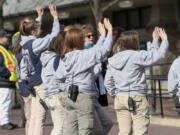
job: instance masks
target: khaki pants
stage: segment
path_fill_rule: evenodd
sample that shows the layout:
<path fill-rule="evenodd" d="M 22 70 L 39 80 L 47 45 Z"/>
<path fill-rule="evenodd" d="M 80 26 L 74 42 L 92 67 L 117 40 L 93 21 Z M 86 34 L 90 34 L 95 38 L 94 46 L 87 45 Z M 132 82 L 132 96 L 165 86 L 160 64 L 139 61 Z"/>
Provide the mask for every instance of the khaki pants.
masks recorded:
<path fill-rule="evenodd" d="M 65 111 L 61 104 L 60 99 L 62 93 L 63 95 L 62 91 L 59 95 L 60 96 L 51 96 L 46 99 L 46 102 L 50 110 L 53 123 L 53 127 L 54 126 L 52 131 L 51 134 L 52 135 L 63 135 L 63 127 L 64 119 Z"/>
<path fill-rule="evenodd" d="M 45 119 L 45 110 L 42 106 L 39 101 L 39 97 L 37 95 L 36 97 L 32 97 L 31 108 L 31 116 L 29 124 L 28 135 L 43 135 L 43 127 Z M 34 88 L 36 92 L 36 94 L 38 94 L 42 100 L 43 98 L 44 100 L 44 93 L 43 86 L 41 83 L 41 85 L 34 87 Z"/>
<path fill-rule="evenodd" d="M 24 103 L 24 111 L 26 120 L 25 131 L 25 135 L 28 135 L 29 124 L 31 115 L 31 108 L 32 96 L 30 95 L 27 97 L 23 97 Z"/>
<path fill-rule="evenodd" d="M 95 106 L 94 115 L 94 124 L 93 135 L 107 135 L 112 127 L 113 126 L 113 122 L 109 116 L 104 110 L 103 108 L 99 103 L 97 99 L 94 99 L 94 108 Z"/>
<path fill-rule="evenodd" d="M 63 102 L 63 107 L 67 108 L 66 109 L 66 115 L 64 123 L 64 130 L 63 135 L 92 135 L 93 130 L 94 118 L 94 108 L 93 99 L 97 97 L 93 96 L 92 96 L 85 94 L 79 94 L 76 102 L 71 101 L 67 96 L 65 93 L 63 97 L 61 97 L 62 104 Z"/>
<path fill-rule="evenodd" d="M 116 95 L 114 105 L 117 114 L 117 118 L 119 125 L 119 135 L 147 135 L 148 133 L 148 127 L 150 122 L 148 114 L 148 109 L 149 105 L 147 100 L 146 97 L 142 96 L 133 95 L 129 96 L 134 100 L 136 105 L 136 109 L 135 112 L 129 112 L 128 107 L 128 101 L 129 95 L 127 94 L 122 94 L 120 93 Z"/>

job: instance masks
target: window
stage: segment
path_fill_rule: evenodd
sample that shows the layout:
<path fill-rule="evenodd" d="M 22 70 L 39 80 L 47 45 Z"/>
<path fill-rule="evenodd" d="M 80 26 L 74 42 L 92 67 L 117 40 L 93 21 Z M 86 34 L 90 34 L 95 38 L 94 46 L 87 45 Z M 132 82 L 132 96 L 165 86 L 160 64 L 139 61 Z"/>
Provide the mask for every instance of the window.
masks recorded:
<path fill-rule="evenodd" d="M 178 16 L 178 20 L 180 24 L 180 0 L 178 0 L 177 4 Z"/>
<path fill-rule="evenodd" d="M 121 27 L 128 30 L 129 29 L 134 29 L 146 27 L 150 19 L 150 16 L 151 6 L 146 6 L 148 7 L 143 7 L 139 8 L 131 9 L 121 11 L 117 11 L 113 13 L 113 22 L 115 27 Z"/>
<path fill-rule="evenodd" d="M 66 25 L 65 26 L 69 25 L 78 24 L 82 24 L 86 23 L 86 17 L 78 17 L 80 18 L 76 18 L 62 19 L 60 20 L 62 25 Z"/>
<path fill-rule="evenodd" d="M 128 13 L 128 24 L 130 28 L 136 28 L 140 27 L 140 22 L 139 18 L 140 16 L 138 10 L 135 10 Z"/>

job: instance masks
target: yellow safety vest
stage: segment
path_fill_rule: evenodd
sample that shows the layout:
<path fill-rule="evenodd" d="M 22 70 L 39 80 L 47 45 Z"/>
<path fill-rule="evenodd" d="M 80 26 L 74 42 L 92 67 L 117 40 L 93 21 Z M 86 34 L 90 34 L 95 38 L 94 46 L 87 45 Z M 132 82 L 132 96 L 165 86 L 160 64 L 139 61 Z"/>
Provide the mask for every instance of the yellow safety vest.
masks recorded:
<path fill-rule="evenodd" d="M 20 32 L 16 32 L 12 37 L 12 43 L 13 41 L 16 37 L 16 36 L 20 35 Z"/>
<path fill-rule="evenodd" d="M 11 75 L 9 78 L 9 82 L 10 81 L 14 82 L 17 81 L 17 77 L 18 79 L 16 69 L 15 58 L 11 51 L 7 51 L 4 47 L 0 46 L 0 52 L 3 56 L 4 60 L 4 64 L 6 68 L 10 71 Z"/>

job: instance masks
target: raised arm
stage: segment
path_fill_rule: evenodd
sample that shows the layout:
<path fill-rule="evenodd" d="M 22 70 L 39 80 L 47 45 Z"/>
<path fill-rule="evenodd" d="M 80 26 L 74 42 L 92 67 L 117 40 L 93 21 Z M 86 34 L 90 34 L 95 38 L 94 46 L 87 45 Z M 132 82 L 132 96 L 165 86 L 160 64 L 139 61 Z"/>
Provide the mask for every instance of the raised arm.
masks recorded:
<path fill-rule="evenodd" d="M 56 36 L 57 36 L 60 31 L 60 26 L 58 18 L 58 13 L 55 6 L 53 5 L 49 5 L 49 9 L 51 14 L 52 15 L 54 20 L 52 29 L 51 33 L 42 38 L 38 38 L 34 40 L 32 47 L 33 47 L 33 52 L 36 54 L 38 54 L 47 49 L 52 39 Z"/>
<path fill-rule="evenodd" d="M 108 55 L 111 50 L 113 42 L 112 33 L 112 26 L 109 21 L 108 19 L 104 19 L 104 24 L 106 28 L 108 31 L 107 35 L 104 42 L 102 44 L 98 41 L 99 44 L 94 45 L 92 48 L 83 50 L 82 56 L 80 60 L 84 62 L 83 67 L 81 65 L 81 69 L 84 70 L 85 70 L 90 67 L 96 65 L 94 64 L 100 63 L 103 59 L 104 58 Z M 99 24 L 99 29 L 103 29 L 103 25 L 101 24 Z M 104 39 L 100 39 L 103 38 L 104 37 L 99 37 L 101 38 L 98 40 L 102 40 Z"/>
<path fill-rule="evenodd" d="M 158 33 L 159 27 L 155 27 L 155 28 L 152 34 L 153 41 L 149 49 L 149 51 L 152 50 L 158 50 L 159 48 L 159 39 L 160 37 Z"/>
<path fill-rule="evenodd" d="M 164 58 L 165 58 L 166 54 L 168 50 L 169 44 L 167 38 L 166 31 L 165 33 L 164 29 L 159 28 L 158 31 L 158 33 L 162 40 L 160 47 L 158 47 L 158 41 L 156 40 L 154 40 L 152 45 L 153 47 L 153 49 L 151 49 L 148 51 L 139 51 L 136 58 L 135 59 L 135 63 L 143 66 L 148 66 L 153 64 Z"/>
<path fill-rule="evenodd" d="M 103 45 L 103 43 L 105 40 L 106 32 L 104 24 L 100 23 L 98 24 L 99 28 L 98 28 L 100 35 L 99 39 L 96 44 L 97 45 Z"/>
<path fill-rule="evenodd" d="M 38 15 L 38 16 L 35 20 L 40 23 L 42 23 L 42 17 L 44 14 L 44 10 L 42 6 L 38 6 L 36 7 L 36 11 Z"/>

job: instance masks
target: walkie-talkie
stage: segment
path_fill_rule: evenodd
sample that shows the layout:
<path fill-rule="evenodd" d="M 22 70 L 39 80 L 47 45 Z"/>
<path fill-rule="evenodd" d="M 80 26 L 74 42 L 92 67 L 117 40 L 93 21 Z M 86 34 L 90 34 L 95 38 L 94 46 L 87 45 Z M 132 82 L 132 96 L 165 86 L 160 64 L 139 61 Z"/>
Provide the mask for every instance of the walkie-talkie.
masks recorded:
<path fill-rule="evenodd" d="M 68 98 L 69 98 L 74 102 L 76 102 L 79 92 L 78 87 L 77 85 L 73 85 L 69 86 L 68 94 Z"/>
<path fill-rule="evenodd" d="M 131 96 L 130 98 L 130 86 L 129 84 L 128 96 L 129 94 L 128 101 L 128 107 L 130 112 L 134 112 L 135 110 L 135 102 Z"/>
<path fill-rule="evenodd" d="M 135 104 L 134 100 L 130 97 L 128 99 L 128 104 L 129 110 L 130 112 L 134 112 L 135 110 Z"/>
<path fill-rule="evenodd" d="M 34 97 L 38 96 L 39 97 L 39 101 L 42 106 L 45 110 L 48 110 L 48 107 L 46 103 L 45 104 L 45 100 L 44 102 L 40 97 L 35 91 L 34 87 L 30 86 L 28 83 L 28 81 L 26 81 L 26 84 L 28 87 L 30 94 Z"/>

